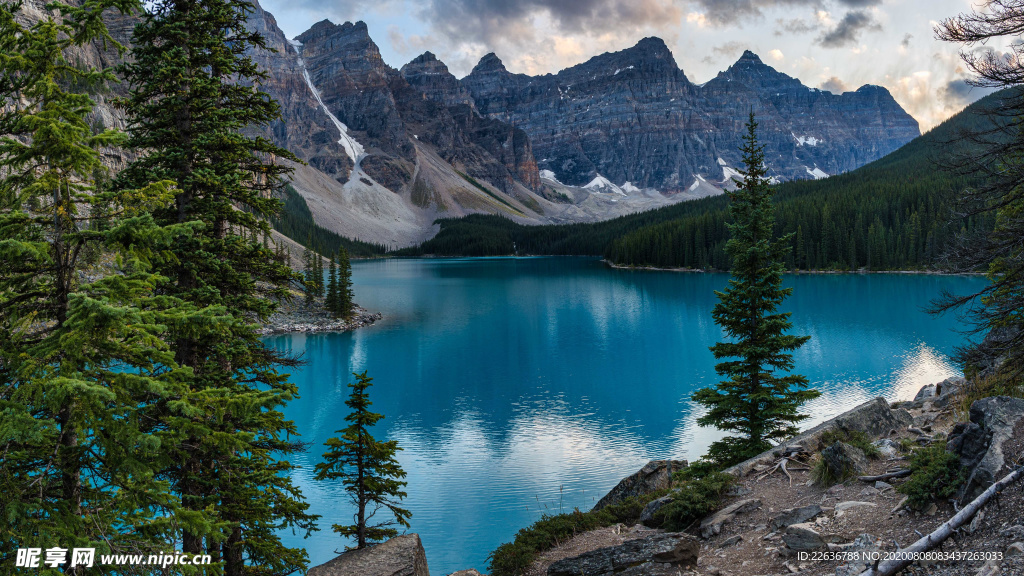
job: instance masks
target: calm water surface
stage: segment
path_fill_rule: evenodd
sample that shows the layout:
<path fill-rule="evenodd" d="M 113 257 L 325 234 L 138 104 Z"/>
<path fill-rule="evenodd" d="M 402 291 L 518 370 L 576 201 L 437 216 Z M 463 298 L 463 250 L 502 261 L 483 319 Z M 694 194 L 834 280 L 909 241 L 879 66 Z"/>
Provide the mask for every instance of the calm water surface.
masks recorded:
<path fill-rule="evenodd" d="M 302 396 L 286 408 L 311 450 L 294 458 L 296 481 L 321 519 L 322 530 L 306 540 L 289 535 L 288 543 L 307 547 L 313 565 L 327 561 L 347 544 L 330 530 L 331 523 L 351 523 L 352 508 L 339 485 L 313 481 L 312 475 L 325 441 L 344 425 L 345 401 L 352 372 L 370 371 L 374 409 L 387 416 L 374 432 L 378 438 L 396 439 L 404 450 L 398 457 L 409 478 L 407 506 L 413 513 L 411 530 L 422 536 L 431 573 L 443 575 L 464 568 L 486 569 L 486 554 L 543 514 L 590 506 L 625 476 L 653 458 L 696 459 L 719 434 L 694 424 L 701 411 L 688 398 L 694 390 L 717 382 L 709 347 L 722 337 L 711 317 L 715 290 L 724 288 L 728 275 L 611 270 L 592 258 L 401 260 L 358 262 L 352 266 L 356 301 L 385 317 L 377 325 L 346 334 L 276 336 L 269 339 L 270 346 L 302 355 L 309 364 L 292 374 Z M 787 275 L 786 284 L 796 288 L 785 309 L 793 312 L 794 332 L 813 337 L 796 355 L 796 366 L 824 395 L 806 407 L 810 426 L 873 397 L 910 399 L 921 386 L 956 374 L 947 356 L 962 339 L 955 317 L 930 317 L 920 309 L 943 289 L 964 292 L 980 288 L 983 278 L 894 275 Z"/>

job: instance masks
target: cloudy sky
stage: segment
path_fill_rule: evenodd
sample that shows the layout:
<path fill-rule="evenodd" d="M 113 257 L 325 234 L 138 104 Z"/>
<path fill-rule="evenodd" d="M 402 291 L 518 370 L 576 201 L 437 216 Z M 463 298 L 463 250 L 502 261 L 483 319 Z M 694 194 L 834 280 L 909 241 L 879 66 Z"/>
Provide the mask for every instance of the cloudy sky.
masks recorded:
<path fill-rule="evenodd" d="M 436 53 L 458 77 L 466 76 L 483 54 L 494 51 L 511 71 L 532 74 L 553 73 L 603 52 L 625 49 L 646 36 L 657 36 L 665 40 L 689 80 L 702 84 L 733 63 L 746 48 L 756 52 L 768 64 L 810 86 L 841 92 L 869 83 L 887 87 L 899 103 L 927 130 L 986 93 L 968 85 L 958 54 L 961 47 L 935 40 L 933 27 L 943 19 L 971 10 L 973 0 L 263 0 L 262 5 L 276 16 L 287 36 L 294 37 L 322 18 L 337 22 L 364 20 L 387 63 L 397 68 L 426 50 Z M 1005 45 L 994 44 L 980 49 L 1004 50 Z"/>

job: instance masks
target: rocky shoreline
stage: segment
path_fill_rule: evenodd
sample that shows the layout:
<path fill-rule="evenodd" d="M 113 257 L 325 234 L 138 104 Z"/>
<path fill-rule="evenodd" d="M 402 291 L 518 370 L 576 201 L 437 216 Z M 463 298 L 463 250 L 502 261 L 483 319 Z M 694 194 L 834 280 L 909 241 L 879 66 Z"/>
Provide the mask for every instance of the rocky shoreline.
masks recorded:
<path fill-rule="evenodd" d="M 297 301 L 280 304 L 278 310 L 262 328 L 258 331 L 260 335 L 268 335 L 288 333 L 310 333 L 343 332 L 371 325 L 382 318 L 382 314 L 378 312 L 371 312 L 356 305 L 352 318 L 348 320 L 335 318 L 327 312 L 321 302 L 315 302 L 310 305 Z"/>

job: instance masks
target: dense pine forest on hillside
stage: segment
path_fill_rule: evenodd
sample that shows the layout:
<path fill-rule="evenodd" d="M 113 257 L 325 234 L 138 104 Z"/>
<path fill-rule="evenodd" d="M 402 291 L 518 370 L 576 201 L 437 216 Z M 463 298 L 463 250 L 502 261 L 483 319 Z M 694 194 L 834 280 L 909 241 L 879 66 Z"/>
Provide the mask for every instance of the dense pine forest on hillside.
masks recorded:
<path fill-rule="evenodd" d="M 803 269 L 921 269 L 934 265 L 948 241 L 960 230 L 987 229 L 993 224 L 986 218 L 956 219 L 951 205 L 956 193 L 976 183 L 940 168 L 959 150 L 952 144 L 964 130 L 975 129 L 990 121 L 982 112 L 1007 94 L 1003 91 L 986 97 L 898 151 L 857 170 L 818 181 L 795 181 L 778 185 L 776 234 L 794 233 L 794 244 L 788 267 Z M 440 221 L 440 233 L 418 247 L 397 252 L 401 255 L 443 255 L 486 256 L 515 254 L 554 255 L 603 255 L 615 264 L 644 266 L 729 269 L 729 261 L 723 250 L 727 237 L 727 199 L 721 195 L 592 224 L 525 226 L 501 217 L 479 215 Z"/>
<path fill-rule="evenodd" d="M 353 257 L 370 257 L 384 254 L 388 250 L 384 246 L 352 239 L 338 234 L 316 224 L 304 198 L 289 184 L 282 189 L 283 205 L 281 212 L 271 220 L 274 229 L 302 245 L 320 254 L 336 254 L 342 246 Z"/>

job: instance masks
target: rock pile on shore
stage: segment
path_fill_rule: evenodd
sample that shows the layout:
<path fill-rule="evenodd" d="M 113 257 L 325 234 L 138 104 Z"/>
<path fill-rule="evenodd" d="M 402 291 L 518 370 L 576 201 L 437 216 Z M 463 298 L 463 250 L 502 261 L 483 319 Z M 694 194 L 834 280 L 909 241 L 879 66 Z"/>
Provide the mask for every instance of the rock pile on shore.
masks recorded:
<path fill-rule="evenodd" d="M 259 332 L 263 335 L 297 332 L 311 333 L 326 332 L 342 332 L 370 325 L 382 318 L 382 314 L 371 312 L 356 305 L 352 318 L 348 320 L 334 318 L 318 301 L 308 305 L 298 299 L 289 302 L 281 303 L 277 312 L 271 317 L 269 321 Z"/>

